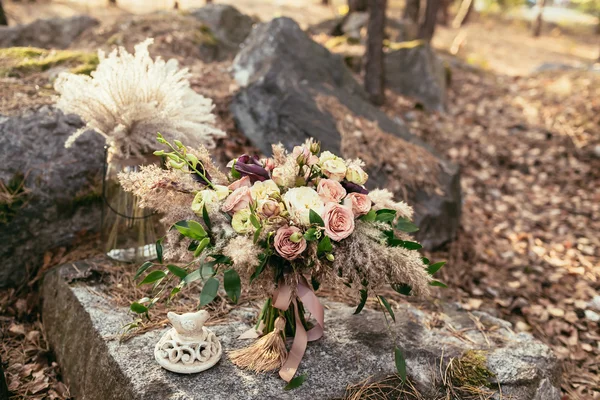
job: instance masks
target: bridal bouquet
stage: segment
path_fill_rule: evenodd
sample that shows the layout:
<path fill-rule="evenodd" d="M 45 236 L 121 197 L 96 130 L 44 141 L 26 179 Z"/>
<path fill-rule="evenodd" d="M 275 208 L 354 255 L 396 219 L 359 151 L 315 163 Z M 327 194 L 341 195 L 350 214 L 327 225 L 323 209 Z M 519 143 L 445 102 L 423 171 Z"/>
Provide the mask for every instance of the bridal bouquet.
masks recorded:
<path fill-rule="evenodd" d="M 143 277 L 142 283 L 153 283 L 154 297 L 132 304 L 132 310 L 142 314 L 163 297 L 170 298 L 194 281 L 203 280 L 199 306 L 209 304 L 217 295 L 221 275 L 226 295 L 235 303 L 240 296 L 242 283 L 263 289 L 267 298 L 254 331 L 263 336 L 250 347 L 229 352 L 230 359 L 240 367 L 260 372 L 278 369 L 283 380 L 290 381 L 295 374 L 308 342 L 319 339 L 324 332 L 324 311 L 314 292 L 321 285 L 345 285 L 357 290 L 361 300 L 355 313 L 361 312 L 369 294 L 374 294 L 393 320 L 395 315 L 387 300 L 377 292 L 386 285 L 401 293 L 427 295 L 430 285 L 444 285 L 430 278 L 444 263 L 431 264 L 418 253 L 421 246 L 408 235 L 418 229 L 410 222 L 413 211 L 406 203 L 393 200 L 392 194 L 384 189 L 368 191 L 365 187 L 368 177 L 360 160 L 345 160 L 328 151 L 321 152 L 319 143 L 309 140 L 289 153 L 280 145 L 273 146 L 273 157 L 260 159 L 246 154 L 232 161 L 226 175 L 215 166 L 205 148 L 190 148 L 175 139 L 172 144 L 159 134 L 157 140 L 167 148 L 154 153 L 166 159 L 167 168 L 149 165 L 136 172 L 119 176 L 123 187 L 140 198 L 142 206 L 153 208 L 164 214 L 164 222 L 170 227 L 163 250 L 163 240 L 157 243 L 158 262 L 146 262 L 138 271 L 137 277 Z M 295 337 L 289 353 L 284 340 L 286 336 Z M 402 370 L 401 352 L 396 348 L 396 365 Z"/>

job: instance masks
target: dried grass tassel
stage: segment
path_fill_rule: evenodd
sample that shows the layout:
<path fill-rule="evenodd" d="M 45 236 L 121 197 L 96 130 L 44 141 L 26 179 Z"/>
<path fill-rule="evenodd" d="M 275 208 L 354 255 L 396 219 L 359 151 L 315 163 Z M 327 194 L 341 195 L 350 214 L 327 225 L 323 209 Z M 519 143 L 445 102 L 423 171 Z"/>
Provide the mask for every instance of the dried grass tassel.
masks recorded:
<path fill-rule="evenodd" d="M 282 333 L 286 325 L 285 318 L 279 317 L 274 321 L 274 330 L 260 338 L 250 346 L 229 352 L 229 358 L 237 367 L 260 373 L 280 369 L 287 358 L 287 351 Z"/>

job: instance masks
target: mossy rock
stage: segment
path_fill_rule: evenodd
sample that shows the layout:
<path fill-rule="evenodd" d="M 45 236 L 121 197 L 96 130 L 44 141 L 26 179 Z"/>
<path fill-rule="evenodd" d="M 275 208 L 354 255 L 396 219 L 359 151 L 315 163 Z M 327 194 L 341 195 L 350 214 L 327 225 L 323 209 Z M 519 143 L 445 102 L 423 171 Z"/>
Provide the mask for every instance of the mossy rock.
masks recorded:
<path fill-rule="evenodd" d="M 495 375 L 488 369 L 486 354 L 484 351 L 476 350 L 468 350 L 460 358 L 453 360 L 453 363 L 451 367 L 451 376 L 453 385 L 459 388 L 466 387 L 476 388 L 481 387 L 489 386 L 489 379 Z"/>
<path fill-rule="evenodd" d="M 79 74 L 89 74 L 96 69 L 99 62 L 98 56 L 94 53 L 70 50 L 48 50 L 31 47 L 11 47 L 9 48 L 0 48 L 0 77 L 13 76 L 23 76 L 48 70 L 53 67 L 58 66 L 70 67 L 71 72 Z"/>

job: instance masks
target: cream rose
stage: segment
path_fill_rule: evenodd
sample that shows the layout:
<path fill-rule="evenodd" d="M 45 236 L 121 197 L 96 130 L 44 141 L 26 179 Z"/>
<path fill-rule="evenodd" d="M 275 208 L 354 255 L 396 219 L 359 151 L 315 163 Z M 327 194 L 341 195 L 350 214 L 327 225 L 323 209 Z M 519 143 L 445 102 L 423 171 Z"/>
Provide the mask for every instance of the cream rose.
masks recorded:
<path fill-rule="evenodd" d="M 232 218 L 232 222 L 231 223 L 232 227 L 237 233 L 244 234 L 252 232 L 254 228 L 250 220 L 251 212 L 249 208 L 246 208 L 239 211 L 235 212 Z"/>
<path fill-rule="evenodd" d="M 323 173 L 329 178 L 337 181 L 341 181 L 345 178 L 347 169 L 345 161 L 341 158 L 336 156 L 330 152 L 326 151 L 321 154 L 319 161 L 320 166 Z"/>
<path fill-rule="evenodd" d="M 229 195 L 230 191 L 228 187 L 223 185 L 214 185 L 215 189 L 214 189 L 217 194 L 219 200 L 221 201 L 225 199 Z"/>
<path fill-rule="evenodd" d="M 245 176 L 240 179 L 236 181 L 235 181 L 228 186 L 228 189 L 234 191 L 239 188 L 244 186 L 247 187 L 251 187 L 251 184 L 249 176 Z"/>
<path fill-rule="evenodd" d="M 252 198 L 256 201 L 261 200 L 265 200 L 275 195 L 279 195 L 280 191 L 278 185 L 272 180 L 266 180 L 262 182 L 260 181 L 256 181 L 251 188 L 251 192 Z"/>
<path fill-rule="evenodd" d="M 321 179 L 317 187 L 317 192 L 325 202 L 334 202 L 339 203 L 346 195 L 346 191 L 340 183 L 334 180 L 328 179 Z"/>
<path fill-rule="evenodd" d="M 368 175 L 360 166 L 356 165 L 352 165 L 347 168 L 345 178 L 350 182 L 360 185 L 364 185 L 368 179 Z"/>
<path fill-rule="evenodd" d="M 285 226 L 278 229 L 274 239 L 274 245 L 275 249 L 280 256 L 288 260 L 293 260 L 300 256 L 305 251 L 307 247 L 306 241 L 302 235 L 300 229 L 296 227 Z M 300 236 L 297 241 L 292 240 L 292 235 Z"/>
<path fill-rule="evenodd" d="M 321 216 L 324 209 L 324 203 L 317 192 L 313 189 L 308 187 L 299 187 L 297 188 L 292 188 L 285 193 L 283 197 L 286 207 L 292 218 L 299 223 L 306 226 L 310 224 L 309 214 L 311 209 Z"/>
<path fill-rule="evenodd" d="M 215 211 L 218 207 L 218 202 L 219 200 L 218 193 L 211 189 L 206 189 L 197 193 L 194 198 L 191 207 L 192 211 L 201 216 L 205 206 L 208 211 Z"/>
<path fill-rule="evenodd" d="M 252 200 L 250 192 L 250 188 L 246 186 L 242 186 L 233 191 L 227 198 L 223 204 L 222 211 L 230 213 L 234 213 L 243 209 L 247 208 Z"/>
<path fill-rule="evenodd" d="M 350 207 L 331 202 L 326 204 L 323 215 L 323 219 L 325 224 L 325 233 L 331 240 L 338 241 L 345 239 L 353 232 L 355 227 L 354 215 Z"/>
<path fill-rule="evenodd" d="M 372 202 L 368 195 L 363 194 L 359 193 L 351 193 L 347 195 L 347 196 L 344 202 L 345 205 L 351 208 L 355 216 L 359 216 L 367 214 L 371 210 Z"/>

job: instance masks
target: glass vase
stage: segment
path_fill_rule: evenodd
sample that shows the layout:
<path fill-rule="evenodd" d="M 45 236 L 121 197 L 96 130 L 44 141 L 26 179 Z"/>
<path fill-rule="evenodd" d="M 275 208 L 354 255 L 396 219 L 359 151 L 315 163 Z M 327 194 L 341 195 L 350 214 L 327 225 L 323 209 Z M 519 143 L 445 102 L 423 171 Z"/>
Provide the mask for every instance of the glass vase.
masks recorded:
<path fill-rule="evenodd" d="M 160 165 L 162 159 L 152 155 L 147 157 L 134 157 L 126 159 L 107 158 L 105 165 L 103 185 L 102 236 L 103 251 L 111 258 L 117 261 L 139 263 L 157 258 L 155 244 L 158 238 L 162 236 L 159 221 L 160 217 L 154 210 L 139 208 L 139 199 L 131 193 L 124 191 L 119 182 L 118 173 L 138 172 L 141 165 L 146 165 L 154 163 Z"/>

